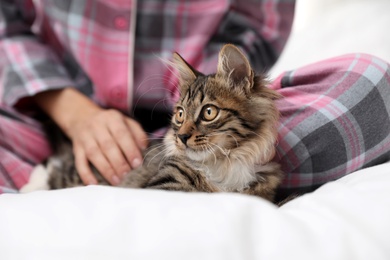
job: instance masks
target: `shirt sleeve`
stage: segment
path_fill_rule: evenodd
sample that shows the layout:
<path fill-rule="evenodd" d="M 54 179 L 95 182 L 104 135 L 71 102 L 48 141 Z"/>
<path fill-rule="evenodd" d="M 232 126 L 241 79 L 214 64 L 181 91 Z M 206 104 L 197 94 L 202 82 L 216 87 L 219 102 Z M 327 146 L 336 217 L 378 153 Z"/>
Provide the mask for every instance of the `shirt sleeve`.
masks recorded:
<path fill-rule="evenodd" d="M 208 48 L 211 52 L 218 50 L 226 43 L 232 43 L 240 47 L 248 57 L 254 69 L 258 72 L 264 72 L 269 70 L 277 60 L 281 53 L 285 45 L 290 34 L 294 17 L 295 1 L 287 0 L 273 1 L 256 0 L 258 1 L 233 1 L 229 9 L 225 14 L 220 22 L 215 34 L 211 38 Z M 213 52 L 215 60 L 217 54 Z"/>
<path fill-rule="evenodd" d="M 43 43 L 38 37 L 33 34 L 31 29 L 34 19 L 38 19 L 35 14 L 31 0 L 13 1 L 5 0 L 0 5 L 0 98 L 0 104 L 4 104 L 10 106 L 14 106 L 20 103 L 27 104 L 28 98 L 40 92 L 72 86 L 74 86 L 74 82 L 70 77 L 55 52 L 48 46 Z"/>

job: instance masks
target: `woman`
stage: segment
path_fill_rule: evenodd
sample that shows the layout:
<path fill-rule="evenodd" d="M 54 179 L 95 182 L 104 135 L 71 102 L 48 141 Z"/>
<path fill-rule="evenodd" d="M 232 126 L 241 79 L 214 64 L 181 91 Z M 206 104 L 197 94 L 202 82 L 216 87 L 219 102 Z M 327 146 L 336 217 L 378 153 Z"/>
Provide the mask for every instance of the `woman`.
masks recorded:
<path fill-rule="evenodd" d="M 147 135 L 143 129 L 153 130 L 157 128 L 154 118 L 165 118 L 178 94 L 176 88 L 176 78 L 160 59 L 169 59 L 174 51 L 178 52 L 197 69 L 205 73 L 214 72 L 220 47 L 226 43 L 234 43 L 246 53 L 257 72 L 267 71 L 274 63 L 281 52 L 290 33 L 294 12 L 294 1 L 230 1 L 224 0 L 202 1 L 78 1 L 32 0 L 2 2 L 0 12 L 0 66 L 1 72 L 0 99 L 0 184 L 2 191 L 15 191 L 25 184 L 34 165 L 48 157 L 51 152 L 42 123 L 42 115 L 47 115 L 60 127 L 73 143 L 77 169 L 85 184 L 97 183 L 87 163 L 92 163 L 112 185 L 118 184 L 123 176 L 142 162 L 141 152 L 147 144 Z M 275 160 L 280 162 L 286 175 L 280 194 L 307 191 L 357 170 L 390 159 L 390 94 L 389 64 L 369 55 L 353 54 L 325 61 L 283 74 L 271 83 L 271 87 L 278 90 L 284 97 L 278 103 L 281 114 L 278 145 Z"/>

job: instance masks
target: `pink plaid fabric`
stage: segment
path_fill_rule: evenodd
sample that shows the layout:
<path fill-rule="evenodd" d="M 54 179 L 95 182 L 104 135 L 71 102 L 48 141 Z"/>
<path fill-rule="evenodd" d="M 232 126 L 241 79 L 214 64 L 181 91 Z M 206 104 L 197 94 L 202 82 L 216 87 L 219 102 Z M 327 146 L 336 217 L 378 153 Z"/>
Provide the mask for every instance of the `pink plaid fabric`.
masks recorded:
<path fill-rule="evenodd" d="M 0 193 L 5 191 L 10 192 L 20 188 L 28 181 L 32 168 L 51 154 L 51 149 L 49 144 L 47 141 L 45 132 L 42 128 L 41 124 L 32 119 L 17 112 L 8 107 L 6 109 L 0 105 Z"/>
<path fill-rule="evenodd" d="M 277 103 L 281 113 L 276 161 L 280 162 L 286 175 L 282 187 L 283 193 L 310 191 L 329 181 L 334 180 L 360 169 L 390 160 L 390 65 L 381 59 L 365 54 L 350 54 L 320 62 L 292 71 L 287 72 L 277 78 L 272 85 L 284 98 Z"/>
<path fill-rule="evenodd" d="M 294 11 L 294 1 L 284 0 L 231 1 L 225 0 L 198 1 L 74 0 L 65 1 L 43 0 L 20 0 L 16 1 L 3 0 L 0 7 L 0 186 L 7 192 L 17 189 L 27 181 L 32 166 L 47 157 L 51 152 L 40 123 L 32 118 L 38 114 L 29 97 L 42 91 L 73 86 L 102 106 L 116 108 L 131 116 L 134 110 L 145 109 L 167 112 L 177 95 L 176 78 L 162 60 L 169 60 L 174 51 L 178 52 L 199 70 L 207 73 L 215 71 L 218 53 L 222 45 L 229 42 L 241 47 L 257 71 L 264 71 L 271 67 L 281 52 L 290 32 Z M 275 80 L 272 86 L 285 96 L 279 103 L 282 117 L 279 131 L 280 135 L 276 160 L 281 162 L 286 173 L 283 190 L 310 190 L 328 181 L 389 158 L 389 68 L 387 63 L 368 55 L 349 55 L 285 73 Z M 370 113 L 381 116 L 373 118 Z"/>
<path fill-rule="evenodd" d="M 157 105 L 158 109 L 167 109 L 167 105 L 160 100 L 171 100 L 171 96 L 177 96 L 174 77 L 162 59 L 170 60 L 174 51 L 181 53 L 192 65 L 205 72 L 214 71 L 219 48 L 227 42 L 233 42 L 242 47 L 258 70 L 267 69 L 275 62 L 287 39 L 293 19 L 294 1 L 271 1 L 267 0 L 247 1 L 210 0 L 204 1 L 162 1 L 108 0 L 98 1 L 76 0 L 65 1 L 43 0 L 34 1 L 34 10 L 32 0 L 5 1 L 2 5 L 2 15 L 0 22 L 0 55 L 5 57 L 0 64 L 8 81 L 2 86 L 0 99 L 5 105 L 14 106 L 23 98 L 45 90 L 73 86 L 90 96 L 103 106 L 119 109 L 129 114 L 133 107 L 149 107 Z"/>

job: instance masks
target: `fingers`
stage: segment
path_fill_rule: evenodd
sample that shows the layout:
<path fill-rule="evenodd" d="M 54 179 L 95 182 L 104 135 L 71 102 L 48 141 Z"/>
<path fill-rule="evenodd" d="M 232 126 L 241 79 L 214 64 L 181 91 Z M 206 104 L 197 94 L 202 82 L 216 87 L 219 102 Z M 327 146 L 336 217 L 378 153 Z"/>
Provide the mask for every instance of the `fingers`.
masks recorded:
<path fill-rule="evenodd" d="M 131 131 L 133 138 L 135 141 L 137 145 L 141 150 L 145 150 L 148 144 L 148 137 L 147 135 L 139 123 L 134 120 L 129 118 L 125 118 L 125 122 Z"/>
<path fill-rule="evenodd" d="M 112 127 L 115 128 L 124 128 L 126 132 L 118 131 L 125 136 L 120 139 L 113 134 L 109 129 L 102 128 L 95 131 L 97 141 L 102 154 L 104 154 L 108 164 L 111 165 L 112 169 L 115 171 L 115 175 L 122 179 L 131 169 L 136 167 L 130 165 L 130 162 L 136 158 L 140 159 L 141 155 L 137 154 L 128 156 L 125 152 L 125 147 L 131 147 L 135 146 L 128 140 L 131 135 L 124 126 L 123 124 L 118 123 Z M 102 171 L 103 177 L 113 178 L 115 177 L 107 176 Z M 116 178 L 111 181 L 116 181 Z M 116 185 L 120 183 L 116 183 Z M 131 160 L 128 159 L 131 158 Z"/>
<path fill-rule="evenodd" d="M 78 146 L 74 146 L 75 165 L 78 173 L 80 177 L 85 185 L 90 185 L 97 184 L 97 181 L 92 172 L 88 164 L 88 161 L 86 156 L 82 148 Z"/>
<path fill-rule="evenodd" d="M 78 133 L 72 139 L 74 147 L 74 151 L 76 162 L 76 166 L 81 178 L 85 184 L 95 184 L 96 180 L 90 168 L 89 162 L 94 165 L 104 178 L 112 185 L 118 185 L 125 174 L 138 167 L 142 164 L 142 150 L 146 148 L 147 144 L 147 136 L 140 125 L 135 121 L 114 110 L 103 110 L 94 117 L 89 119 L 89 121 L 81 123 L 74 133 Z"/>
<path fill-rule="evenodd" d="M 122 154 L 122 158 L 124 156 L 126 157 L 126 161 L 129 165 L 129 169 L 127 171 L 122 173 L 125 174 L 127 173 L 132 169 L 138 168 L 141 165 L 142 161 L 142 157 L 140 149 L 137 146 L 132 136 L 131 132 L 127 129 L 125 125 L 121 125 L 120 128 L 124 128 L 119 130 L 113 129 L 111 131 L 117 143 L 116 143 L 120 149 Z"/>
<path fill-rule="evenodd" d="M 131 165 L 133 169 L 137 168 L 141 165 L 142 161 L 142 151 L 146 149 L 148 142 L 147 136 L 143 129 L 137 122 L 130 118 L 124 117 L 124 128 L 114 132 L 117 140 L 120 140 L 119 144 Z M 129 133 L 131 134 L 126 134 L 126 132 Z"/>
<path fill-rule="evenodd" d="M 88 135 L 83 139 L 82 146 L 76 149 L 75 148 L 75 152 L 76 160 L 79 156 L 78 164 L 77 162 L 76 167 L 82 179 L 85 184 L 97 184 L 93 182 L 97 179 L 94 177 L 89 165 L 90 161 L 95 167 L 111 185 L 119 185 L 120 181 L 119 177 L 115 173 L 113 168 L 102 151 L 98 144 L 92 135 Z"/>

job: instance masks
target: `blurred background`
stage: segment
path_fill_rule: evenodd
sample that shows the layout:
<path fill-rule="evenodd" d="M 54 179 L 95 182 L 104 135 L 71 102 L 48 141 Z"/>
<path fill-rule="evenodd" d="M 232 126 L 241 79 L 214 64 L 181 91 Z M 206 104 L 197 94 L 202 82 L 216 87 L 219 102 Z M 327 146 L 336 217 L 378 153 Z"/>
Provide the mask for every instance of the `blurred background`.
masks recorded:
<path fill-rule="evenodd" d="M 270 75 L 274 78 L 284 71 L 294 69 L 313 62 L 339 55 L 356 52 L 360 52 L 372 54 L 390 62 L 390 0 L 297 0 L 295 18 L 291 35 L 283 52 L 280 58 L 271 71 Z"/>

